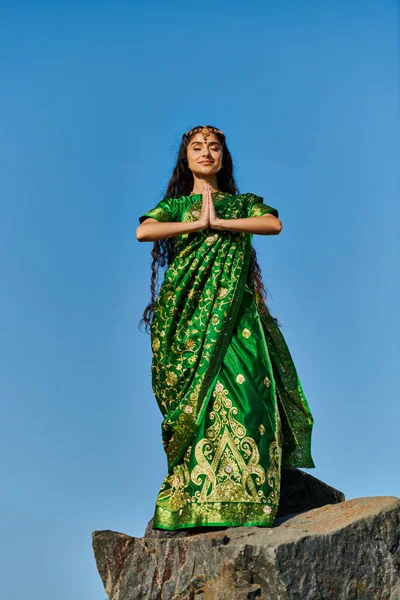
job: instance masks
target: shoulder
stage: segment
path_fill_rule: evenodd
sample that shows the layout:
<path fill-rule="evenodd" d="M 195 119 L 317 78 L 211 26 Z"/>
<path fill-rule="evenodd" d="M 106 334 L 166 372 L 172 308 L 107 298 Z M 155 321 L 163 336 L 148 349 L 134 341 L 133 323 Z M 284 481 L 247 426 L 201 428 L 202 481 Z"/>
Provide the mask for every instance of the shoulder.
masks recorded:
<path fill-rule="evenodd" d="M 257 197 L 256 195 L 248 192 L 244 192 L 246 193 L 231 194 L 227 194 L 227 197 L 235 198 L 235 199 L 243 201 L 247 201 L 251 199 L 253 197 Z"/>
<path fill-rule="evenodd" d="M 179 208 L 181 206 L 191 202 L 193 197 L 189 196 L 181 196 L 179 197 L 175 197 L 165 198 L 164 201 L 168 203 L 171 206 Z"/>
<path fill-rule="evenodd" d="M 265 214 L 271 214 L 279 219 L 279 213 L 278 209 L 265 203 L 264 201 L 264 197 L 253 193 L 248 193 L 247 196 L 248 200 L 248 204 L 249 216 L 261 216 Z"/>
<path fill-rule="evenodd" d="M 243 199 L 243 203 L 249 208 L 250 208 L 255 204 L 264 202 L 263 201 L 263 197 L 256 194 L 252 192 L 245 192 L 247 193 L 240 194 L 236 197 Z"/>
<path fill-rule="evenodd" d="M 180 210 L 183 207 L 189 202 L 191 198 L 187 196 L 181 196 L 176 198 L 174 197 L 169 197 L 163 198 L 163 200 L 159 203 L 167 207 L 173 213 Z"/>
<path fill-rule="evenodd" d="M 236 195 L 233 196 L 233 197 L 246 199 L 261 198 L 263 197 L 251 192 L 243 192 L 245 193 L 240 193 Z"/>
<path fill-rule="evenodd" d="M 180 204 L 184 204 L 193 199 L 191 198 L 193 197 L 184 195 L 179 197 L 170 199 L 177 204 L 180 205 Z"/>
<path fill-rule="evenodd" d="M 244 194 L 248 200 L 257 201 L 262 201 L 263 199 L 263 197 L 254 193 L 250 192 Z"/>

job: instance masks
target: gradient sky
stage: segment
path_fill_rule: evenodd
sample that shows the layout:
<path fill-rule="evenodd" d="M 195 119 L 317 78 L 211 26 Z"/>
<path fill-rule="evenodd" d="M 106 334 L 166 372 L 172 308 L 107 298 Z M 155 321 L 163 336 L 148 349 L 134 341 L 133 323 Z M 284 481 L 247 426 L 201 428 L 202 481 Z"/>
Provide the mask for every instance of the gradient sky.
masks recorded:
<path fill-rule="evenodd" d="M 137 327 L 150 295 L 150 244 L 136 242 L 137 217 L 158 203 L 165 191 L 182 133 L 197 124 L 212 123 L 226 132 L 241 192 L 254 192 L 279 211 L 284 228 L 279 236 L 254 237 L 272 312 L 280 320 L 315 421 L 313 436 L 314 469 L 306 471 L 344 492 L 347 499 L 373 495 L 400 495 L 398 423 L 400 213 L 399 208 L 399 51 L 396 3 L 388 0 L 219 2 L 212 4 L 184 2 L 3 2 L 0 9 L 0 158 L 1 374 L 1 531 L 2 597 L 14 600 L 104 600 L 106 596 L 92 555 L 91 531 L 109 529 L 140 537 L 153 513 L 156 496 L 167 469 L 161 438 L 161 417 L 152 392 L 150 338 Z"/>

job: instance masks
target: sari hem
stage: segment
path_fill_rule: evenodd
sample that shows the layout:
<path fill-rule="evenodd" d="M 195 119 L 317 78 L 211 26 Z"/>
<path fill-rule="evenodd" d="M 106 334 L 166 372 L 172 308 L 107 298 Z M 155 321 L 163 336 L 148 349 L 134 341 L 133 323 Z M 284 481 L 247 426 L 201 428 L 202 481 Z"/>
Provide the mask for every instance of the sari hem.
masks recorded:
<path fill-rule="evenodd" d="M 259 522 L 245 522 L 225 521 L 227 522 L 203 523 L 185 524 L 183 525 L 169 528 L 164 526 L 155 526 L 151 529 L 158 530 L 172 531 L 179 530 L 190 529 L 198 527 L 235 527 L 233 526 L 242 527 L 250 527 L 255 526 L 268 527 L 272 527 L 275 525 L 272 523 L 268 524 Z"/>
<path fill-rule="evenodd" d="M 236 518 L 227 519 L 225 514 L 219 521 L 216 517 L 214 510 L 214 515 L 210 516 L 210 520 L 204 515 L 196 520 L 196 518 L 189 520 L 182 519 L 181 515 L 171 513 L 165 517 L 156 510 L 154 514 L 153 529 L 158 529 L 173 530 L 200 527 L 217 526 L 236 526 L 272 526 L 275 520 L 278 508 L 277 506 L 271 507 L 271 512 L 262 514 L 263 508 L 257 506 L 262 510 L 255 510 L 254 505 L 249 505 L 248 510 L 243 511 L 243 515 L 236 514 Z M 244 507 L 239 502 L 238 512 Z M 252 518 L 247 515 L 252 512 Z M 231 507 L 230 511 L 235 512 Z"/>

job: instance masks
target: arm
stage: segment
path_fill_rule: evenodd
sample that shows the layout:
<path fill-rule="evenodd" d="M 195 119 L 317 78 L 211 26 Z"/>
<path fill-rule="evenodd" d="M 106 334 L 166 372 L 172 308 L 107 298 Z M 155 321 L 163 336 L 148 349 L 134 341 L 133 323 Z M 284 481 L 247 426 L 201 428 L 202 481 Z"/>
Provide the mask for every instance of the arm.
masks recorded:
<path fill-rule="evenodd" d="M 282 223 L 280 219 L 271 214 L 267 214 L 260 216 L 233 219 L 221 219 L 217 218 L 210 222 L 210 227 L 214 229 L 236 231 L 264 235 L 276 235 L 280 233 L 282 229 Z"/>
<path fill-rule="evenodd" d="M 177 236 L 187 233 L 199 231 L 209 227 L 208 202 L 203 200 L 200 215 L 198 220 L 193 222 L 159 221 L 156 219 L 150 217 L 144 220 L 138 227 L 136 231 L 136 236 L 139 241 L 154 241 Z"/>
<path fill-rule="evenodd" d="M 137 240 L 141 242 L 144 241 L 154 241 L 202 230 L 204 227 L 200 220 L 192 222 L 160 222 L 153 218 L 148 218 L 137 227 L 136 234 Z"/>
<path fill-rule="evenodd" d="M 257 216 L 251 216 L 243 218 L 233 219 L 222 219 L 217 217 L 211 194 L 209 192 L 206 196 L 209 207 L 209 220 L 211 228 L 219 230 L 226 230 L 264 235 L 276 235 L 280 233 L 282 229 L 282 223 L 278 217 L 270 213 L 264 214 Z"/>

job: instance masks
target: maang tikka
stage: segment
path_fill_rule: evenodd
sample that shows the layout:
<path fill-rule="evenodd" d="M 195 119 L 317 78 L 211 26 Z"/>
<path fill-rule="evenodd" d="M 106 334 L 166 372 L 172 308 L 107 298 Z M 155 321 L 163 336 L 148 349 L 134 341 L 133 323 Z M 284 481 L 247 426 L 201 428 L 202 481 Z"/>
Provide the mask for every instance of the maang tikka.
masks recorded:
<path fill-rule="evenodd" d="M 201 133 L 205 141 L 206 140 L 208 136 L 209 137 L 211 133 L 218 133 L 224 136 L 225 134 L 220 130 L 216 128 L 212 127 L 204 126 L 200 126 L 202 127 L 197 127 L 185 133 L 184 133 L 183 137 L 187 137 L 192 135 L 196 133 Z"/>

